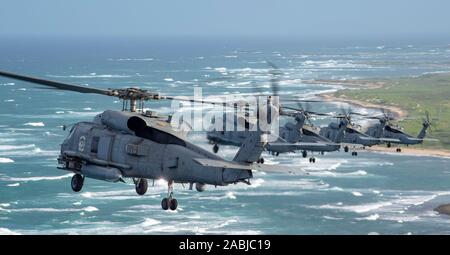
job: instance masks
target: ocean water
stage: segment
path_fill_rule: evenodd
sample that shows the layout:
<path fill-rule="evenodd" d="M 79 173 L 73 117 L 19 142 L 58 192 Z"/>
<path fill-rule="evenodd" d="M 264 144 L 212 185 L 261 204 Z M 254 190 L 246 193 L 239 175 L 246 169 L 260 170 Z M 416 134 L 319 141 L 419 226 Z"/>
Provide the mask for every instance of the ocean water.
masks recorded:
<path fill-rule="evenodd" d="M 0 78 L 0 234 L 450 234 L 450 217 L 433 212 L 435 206 L 450 202 L 450 158 L 418 157 L 392 153 L 378 153 L 360 152 L 357 158 L 340 151 L 318 157 L 318 162 L 312 165 L 298 154 L 285 154 L 275 157 L 264 154 L 267 163 L 304 168 L 312 172 L 310 176 L 280 174 L 256 173 L 251 186 L 241 184 L 215 188 L 210 186 L 202 194 L 181 185 L 175 185 L 175 195 L 179 202 L 177 211 L 162 211 L 159 204 L 166 191 L 166 182 L 157 180 L 144 197 L 136 195 L 132 183 L 110 183 L 87 179 L 81 193 L 71 192 L 69 173 L 56 169 L 59 145 L 67 134 L 59 126 L 89 119 L 105 109 L 120 109 L 121 103 L 112 98 L 43 89 L 31 84 Z M 20 38 L 0 40 L 0 69 L 74 83 L 109 88 L 137 86 L 158 91 L 167 95 L 193 95 L 193 86 L 201 86 L 205 95 L 253 93 L 255 85 L 270 93 L 268 67 L 265 61 L 271 61 L 280 67 L 284 74 L 280 82 L 281 93 L 311 99 L 315 94 L 336 90 L 339 86 L 324 84 L 309 85 L 301 82 L 308 79 L 348 79 L 382 77 L 416 76 L 426 73 L 450 71 L 450 42 L 427 43 L 345 44 L 322 44 L 202 41 L 158 40 L 45 40 Z M 170 113 L 170 102 L 160 101 L 145 104 L 150 108 L 166 114 Z M 196 132 L 189 136 L 190 140 L 211 151 L 203 133 Z M 330 112 L 339 111 L 340 104 L 328 103 L 311 106 L 319 111 Z M 232 158 L 238 148 L 223 145 L 218 153 L 226 158 Z M 318 119 L 318 125 L 327 123 L 327 119 Z"/>

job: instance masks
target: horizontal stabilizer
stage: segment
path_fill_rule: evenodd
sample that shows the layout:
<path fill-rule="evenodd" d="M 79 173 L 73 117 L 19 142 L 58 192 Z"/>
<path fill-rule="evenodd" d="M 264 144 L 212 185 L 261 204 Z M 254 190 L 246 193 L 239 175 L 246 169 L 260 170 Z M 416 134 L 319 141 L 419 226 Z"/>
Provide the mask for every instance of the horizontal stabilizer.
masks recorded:
<path fill-rule="evenodd" d="M 365 136 L 359 138 L 362 140 L 369 141 L 377 141 L 384 142 L 395 143 L 399 143 L 402 142 L 398 139 L 388 138 L 381 138 L 367 137 L 363 137 Z"/>
<path fill-rule="evenodd" d="M 335 143 L 317 142 L 302 142 L 294 143 L 282 142 L 279 142 L 275 143 L 271 143 L 267 144 L 267 149 L 270 151 L 296 151 L 301 150 L 328 151 L 338 150 L 340 146 L 340 145 Z"/>
<path fill-rule="evenodd" d="M 283 173 L 291 173 L 309 175 L 306 171 L 299 169 L 293 169 L 292 167 L 275 165 L 266 165 L 254 163 L 249 164 L 219 160 L 203 158 L 196 158 L 193 160 L 203 166 L 210 167 L 225 168 L 232 169 L 251 170 L 268 172 Z"/>

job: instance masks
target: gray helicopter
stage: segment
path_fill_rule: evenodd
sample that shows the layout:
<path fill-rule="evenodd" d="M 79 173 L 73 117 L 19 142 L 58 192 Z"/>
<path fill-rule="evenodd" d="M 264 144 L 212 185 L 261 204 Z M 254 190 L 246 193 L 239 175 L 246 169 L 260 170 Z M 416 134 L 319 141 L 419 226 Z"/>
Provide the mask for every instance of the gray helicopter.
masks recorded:
<path fill-rule="evenodd" d="M 288 101 L 295 102 L 300 105 L 301 109 L 284 106 L 277 104 L 278 112 L 278 116 L 286 116 L 294 118 L 295 123 L 289 122 L 279 128 L 279 135 L 266 144 L 265 150 L 272 154 L 277 156 L 281 153 L 300 151 L 305 159 L 307 156 L 307 151 L 317 152 L 321 153 L 339 150 L 340 146 L 325 138 L 314 135 L 307 140 L 309 141 L 304 141 L 302 131 L 304 125 L 311 115 L 325 115 L 323 114 L 304 110 L 301 106 L 301 102 L 319 102 L 315 100 L 302 100 L 297 99 Z M 245 130 L 250 128 L 255 124 L 250 122 L 249 113 L 249 108 L 247 104 L 240 109 L 244 108 L 244 113 L 236 111 L 231 117 L 225 114 L 219 119 L 222 123 L 226 123 L 232 120 L 236 120 L 231 123 L 231 130 L 226 130 L 225 125 L 218 130 L 215 127 L 215 123 L 211 123 L 211 127 L 207 133 L 207 138 L 210 143 L 214 144 L 212 152 L 217 153 L 219 149 L 219 144 L 228 145 L 241 146 L 243 142 L 248 136 L 248 132 L 236 130 Z M 270 68 L 269 74 L 271 75 L 270 86 L 272 90 L 272 94 L 279 97 L 279 82 L 280 78 L 283 74 L 277 66 L 271 62 L 267 62 Z M 259 87 L 254 87 L 256 94 L 263 94 Z M 309 158 L 310 163 L 315 163 L 316 159 L 313 157 Z M 263 163 L 265 159 L 261 158 L 259 162 Z M 291 110 L 286 112 L 284 109 Z"/>
<path fill-rule="evenodd" d="M 428 111 L 425 112 L 425 117 L 422 121 L 422 128 L 417 136 L 415 137 L 404 132 L 401 127 L 395 125 L 390 122 L 395 119 L 390 113 L 383 109 L 381 109 L 382 115 L 380 116 L 363 116 L 369 119 L 375 119 L 379 121 L 377 124 L 369 126 L 367 129 L 366 134 L 383 139 L 390 139 L 387 143 L 387 147 L 391 147 L 392 144 L 403 145 L 415 145 L 423 143 L 424 140 L 431 141 L 438 141 L 437 139 L 433 139 L 425 138 L 428 130 L 432 124 Z M 396 151 L 401 153 L 401 148 L 397 146 Z"/>
<path fill-rule="evenodd" d="M 302 135 L 301 130 L 306 119 L 304 113 L 296 112 L 290 112 L 280 111 L 280 115 L 295 117 L 296 124 L 289 122 L 279 128 L 279 135 L 277 136 L 265 145 L 264 149 L 270 153 L 277 156 L 281 153 L 300 151 L 306 152 L 307 151 L 326 152 L 338 150 L 340 146 L 330 141 L 323 140 L 321 141 L 318 140 L 309 142 L 305 142 L 301 141 Z M 224 114 L 220 120 L 222 124 L 237 118 L 238 121 L 233 121 L 234 127 L 232 130 L 226 130 L 223 128 L 220 130 L 216 130 L 213 122 L 210 129 L 207 133 L 207 138 L 210 143 L 215 145 L 213 147 L 213 152 L 217 153 L 219 149 L 219 144 L 228 145 L 241 146 L 250 134 L 248 131 L 235 131 L 238 130 L 250 130 L 256 124 L 241 114 L 236 113 L 234 116 L 228 117 Z M 315 158 L 310 158 L 310 163 L 315 163 Z M 264 158 L 261 158 L 259 163 L 264 163 Z"/>
<path fill-rule="evenodd" d="M 122 111 L 107 110 L 95 116 L 93 120 L 80 122 L 73 125 L 67 138 L 63 141 L 58 159 L 59 169 L 65 170 L 75 173 L 72 178 L 71 185 L 73 191 L 78 192 L 82 189 L 85 177 L 112 182 L 124 182 L 124 178 L 132 178 L 137 194 L 144 195 L 148 187 L 148 179 L 158 179 L 162 178 L 168 181 L 168 192 L 166 197 L 162 199 L 161 205 L 164 210 L 176 210 L 179 202 L 174 198 L 173 183 L 183 183 L 190 184 L 190 190 L 195 183 L 196 190 L 200 192 L 205 190 L 206 185 L 225 186 L 231 184 L 243 183 L 250 184 L 250 180 L 253 176 L 252 170 L 258 170 L 268 172 L 292 172 L 291 170 L 281 167 L 257 164 L 265 145 L 268 134 L 260 130 L 249 133 L 234 158 L 230 161 L 222 158 L 187 141 L 184 133 L 176 130 L 171 126 L 169 119 L 158 116 L 150 111 L 144 112 L 144 101 L 157 100 L 185 100 L 160 94 L 137 88 L 111 89 L 102 89 L 75 85 L 26 76 L 0 71 L 1 76 L 37 84 L 48 86 L 55 89 L 97 94 L 116 97 L 124 101 Z M 200 103 L 207 103 L 201 99 Z M 296 173 L 308 173 L 301 171 Z"/>
<path fill-rule="evenodd" d="M 358 156 L 356 149 L 362 147 L 362 148 L 369 147 L 383 143 L 388 142 L 396 142 L 399 140 L 388 137 L 373 137 L 363 132 L 360 126 L 353 123 L 351 119 L 351 114 L 359 114 L 348 109 L 347 111 L 341 109 L 342 113 L 335 117 L 339 121 L 335 122 L 331 122 L 327 127 L 322 127 L 320 130 L 320 134 L 325 137 L 336 143 L 340 144 L 344 147 L 344 151 L 347 152 L 352 148 L 352 156 Z"/>

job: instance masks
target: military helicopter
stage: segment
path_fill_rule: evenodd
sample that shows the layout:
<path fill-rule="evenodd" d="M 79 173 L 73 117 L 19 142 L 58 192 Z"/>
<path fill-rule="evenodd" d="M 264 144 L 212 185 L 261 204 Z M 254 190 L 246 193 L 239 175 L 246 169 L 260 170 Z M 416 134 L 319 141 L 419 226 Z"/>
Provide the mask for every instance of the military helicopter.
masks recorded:
<path fill-rule="evenodd" d="M 205 190 L 206 185 L 225 186 L 230 184 L 245 183 L 251 185 L 250 180 L 253 176 L 252 170 L 258 170 L 268 172 L 288 172 L 292 174 L 292 170 L 281 167 L 257 164 L 265 145 L 268 134 L 260 130 L 250 133 L 231 162 L 197 146 L 186 140 L 185 133 L 175 130 L 170 124 L 169 119 L 158 116 L 150 111 L 144 112 L 144 101 L 159 100 L 187 100 L 164 95 L 137 88 L 103 89 L 76 85 L 0 71 L 0 76 L 47 86 L 54 89 L 111 96 L 123 100 L 122 111 L 107 110 L 99 114 L 91 121 L 78 122 L 71 127 L 69 136 L 63 141 L 58 159 L 59 169 L 66 170 L 74 173 L 70 183 L 73 191 L 78 192 L 82 189 L 85 177 L 112 182 L 124 182 L 124 178 L 132 178 L 137 194 L 144 195 L 148 187 L 148 179 L 158 179 L 162 178 L 168 181 L 168 189 L 167 196 L 162 199 L 161 206 L 163 210 L 176 210 L 179 202 L 174 198 L 173 183 L 190 183 L 190 190 L 195 185 L 196 190 L 200 192 Z M 272 109 L 274 105 L 267 105 L 267 109 Z M 196 101 L 202 103 L 209 103 L 203 100 Z M 296 173 L 307 173 L 302 170 Z M 190 99 L 186 101 L 195 102 Z"/>
<path fill-rule="evenodd" d="M 281 153 L 293 152 L 298 151 L 303 151 L 303 157 L 306 157 L 306 151 L 311 151 L 324 152 L 335 151 L 339 149 L 339 145 L 327 140 L 317 140 L 309 142 L 305 142 L 300 140 L 302 136 L 300 132 L 306 120 L 309 120 L 309 115 L 324 115 L 322 114 L 280 105 L 278 103 L 278 115 L 292 117 L 296 120 L 295 124 L 289 122 L 282 126 L 279 130 L 280 135 L 276 137 L 266 144 L 265 150 L 277 156 Z M 225 112 L 220 119 L 220 123 L 224 123 L 224 127 L 215 128 L 215 119 L 212 120 L 211 126 L 207 134 L 207 138 L 213 146 L 213 152 L 216 153 L 219 151 L 219 144 L 228 145 L 241 146 L 247 137 L 249 132 L 243 131 L 236 131 L 238 130 L 251 129 L 254 125 L 249 118 L 249 109 L 248 105 L 243 105 L 244 112 L 235 111 L 230 117 Z M 279 79 L 283 74 L 277 66 L 270 62 L 266 62 L 270 67 L 270 86 L 272 90 L 272 94 L 279 97 Z M 296 100 L 285 100 L 292 101 L 302 104 L 299 102 L 319 102 L 315 100 Z M 258 87 L 254 87 L 256 94 L 262 94 Z M 315 158 L 311 157 L 310 162 L 315 164 Z M 225 126 L 232 127 L 231 130 L 226 130 Z M 264 158 L 261 158 L 259 163 L 264 163 Z M 230 121 L 232 125 L 225 125 Z M 284 109 L 291 110 L 286 112 Z"/>
<path fill-rule="evenodd" d="M 277 156 L 281 153 L 300 151 L 312 151 L 325 152 L 334 151 L 339 149 L 339 145 L 332 142 L 322 141 L 304 142 L 300 141 L 302 135 L 299 133 L 303 125 L 303 115 L 299 113 L 281 111 L 279 115 L 290 116 L 295 116 L 297 123 L 295 124 L 289 122 L 282 126 L 279 131 L 280 135 L 275 137 L 265 145 L 264 149 L 273 155 Z M 215 130 L 213 122 L 210 129 L 207 133 L 207 138 L 212 145 L 213 143 L 213 152 L 216 153 L 219 151 L 219 144 L 228 145 L 241 146 L 250 134 L 248 131 L 235 131 L 238 130 L 244 130 L 244 124 L 246 129 L 250 129 L 256 124 L 240 114 L 236 113 L 237 114 L 233 117 L 239 121 L 233 121 L 235 127 L 230 130 L 220 129 L 222 130 Z M 225 114 L 221 120 L 220 118 L 221 123 L 225 123 L 228 121 L 232 121 L 233 118 L 227 118 Z M 315 158 L 311 158 L 310 162 L 315 164 Z M 259 163 L 264 163 L 264 158 L 260 158 Z"/>
<path fill-rule="evenodd" d="M 332 122 L 326 127 L 320 128 L 320 134 L 329 139 L 344 146 L 344 151 L 348 152 L 351 146 L 352 150 L 352 156 L 358 156 L 356 149 L 362 147 L 362 148 L 369 147 L 380 144 L 386 142 L 395 142 L 398 140 L 387 137 L 373 137 L 367 134 L 362 131 L 360 126 L 353 123 L 352 120 L 351 115 L 360 115 L 350 109 L 346 110 L 341 107 L 341 114 L 335 117 L 339 122 Z"/>
<path fill-rule="evenodd" d="M 381 110 L 382 114 L 381 116 L 367 116 L 363 115 L 363 117 L 370 119 L 376 119 L 380 122 L 367 128 L 366 134 L 371 135 L 378 138 L 388 140 L 387 147 L 391 147 L 391 144 L 406 145 L 414 145 L 423 143 L 424 140 L 431 141 L 438 141 L 437 139 L 433 139 L 425 138 L 427 131 L 432 124 L 428 111 L 425 112 L 425 117 L 422 121 L 422 128 L 417 136 L 417 137 L 407 134 L 402 130 L 402 128 L 391 123 L 391 121 L 395 119 L 391 113 L 382 108 Z M 401 148 L 397 146 L 396 151 L 401 153 Z"/>

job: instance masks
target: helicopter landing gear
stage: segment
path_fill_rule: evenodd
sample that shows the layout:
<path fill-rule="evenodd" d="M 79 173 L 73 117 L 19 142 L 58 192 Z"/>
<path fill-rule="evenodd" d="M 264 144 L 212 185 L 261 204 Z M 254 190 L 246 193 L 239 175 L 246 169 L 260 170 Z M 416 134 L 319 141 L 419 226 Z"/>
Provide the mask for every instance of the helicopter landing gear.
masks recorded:
<path fill-rule="evenodd" d="M 135 181 L 135 189 L 137 194 L 142 196 L 143 195 L 145 194 L 148 188 L 148 184 L 147 179 L 140 178 Z"/>
<path fill-rule="evenodd" d="M 349 147 L 347 146 L 344 147 L 344 152 L 349 152 Z"/>
<path fill-rule="evenodd" d="M 400 152 L 402 151 L 401 148 L 397 148 L 396 151 L 397 152 L 401 153 Z"/>
<path fill-rule="evenodd" d="M 218 144 L 214 144 L 213 148 L 213 152 L 216 153 L 219 151 L 219 147 Z"/>
<path fill-rule="evenodd" d="M 84 181 L 84 177 L 83 176 L 79 174 L 76 174 L 72 177 L 71 182 L 71 187 L 73 191 L 77 192 L 81 191 L 81 190 L 83 186 Z"/>
<path fill-rule="evenodd" d="M 264 164 L 264 158 L 261 158 L 257 160 L 257 163 Z"/>
<path fill-rule="evenodd" d="M 310 163 L 315 163 L 316 161 L 317 160 L 313 157 L 309 158 L 309 160 Z"/>
<path fill-rule="evenodd" d="M 352 156 L 357 156 L 358 154 L 358 152 L 357 151 L 353 151 L 352 154 Z"/>
<path fill-rule="evenodd" d="M 168 196 L 162 200 L 161 205 L 163 210 L 168 210 L 170 207 L 170 210 L 176 210 L 178 205 L 177 199 L 173 198 L 173 182 L 172 180 L 168 182 Z"/>
<path fill-rule="evenodd" d="M 307 151 L 305 150 L 303 151 L 302 152 L 302 157 L 305 158 L 307 157 Z"/>

